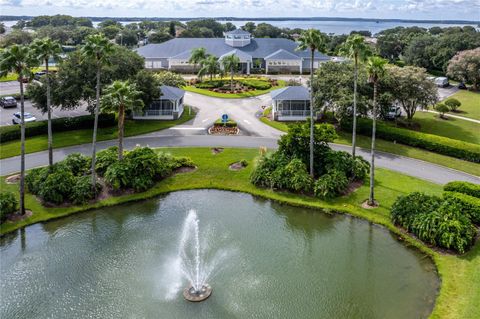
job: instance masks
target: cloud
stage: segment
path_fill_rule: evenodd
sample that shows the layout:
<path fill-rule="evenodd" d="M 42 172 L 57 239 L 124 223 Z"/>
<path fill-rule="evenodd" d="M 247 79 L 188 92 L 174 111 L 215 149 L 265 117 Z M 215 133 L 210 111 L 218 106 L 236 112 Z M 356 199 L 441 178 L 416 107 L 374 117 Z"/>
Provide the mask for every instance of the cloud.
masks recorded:
<path fill-rule="evenodd" d="M 480 20 L 480 0 L 354 0 L 295 0 L 174 0 L 78 0 L 0 0 L 3 12 L 11 14 L 20 12 L 20 6 L 22 14 L 36 15 L 41 14 L 67 13 L 77 15 L 104 16 L 172 16 L 180 17 L 217 16 L 247 16 L 258 17 L 267 16 L 271 17 L 288 16 L 337 16 L 356 17 L 401 18 L 462 19 Z M 5 10 L 6 6 L 13 10 Z"/>

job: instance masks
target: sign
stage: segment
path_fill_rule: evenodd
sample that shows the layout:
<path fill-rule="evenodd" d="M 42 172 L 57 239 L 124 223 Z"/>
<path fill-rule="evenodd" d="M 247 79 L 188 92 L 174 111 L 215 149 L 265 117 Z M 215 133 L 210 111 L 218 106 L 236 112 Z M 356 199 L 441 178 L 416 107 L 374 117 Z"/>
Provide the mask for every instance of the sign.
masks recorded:
<path fill-rule="evenodd" d="M 222 121 L 223 123 L 227 123 L 229 119 L 229 118 L 228 114 L 223 114 L 222 117 Z"/>

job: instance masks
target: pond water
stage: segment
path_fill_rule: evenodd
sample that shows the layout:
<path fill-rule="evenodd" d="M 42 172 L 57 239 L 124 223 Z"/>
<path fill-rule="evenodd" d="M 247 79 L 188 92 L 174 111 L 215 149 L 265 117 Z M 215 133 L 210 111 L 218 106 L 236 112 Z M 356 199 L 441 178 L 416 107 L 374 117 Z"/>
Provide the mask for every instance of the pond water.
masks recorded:
<path fill-rule="evenodd" d="M 418 251 L 406 247 L 385 229 L 362 220 L 343 215 L 328 215 L 319 211 L 287 206 L 245 194 L 212 190 L 179 191 L 155 199 L 92 211 L 28 227 L 24 230 L 2 238 L 0 244 L 1 287 L 0 318 L 284 318 L 426 318 L 432 310 L 439 283 L 433 262 Z M 203 262 L 213 267 L 207 282 L 214 288 L 211 297 L 202 303 L 191 303 L 183 300 L 182 291 L 188 284 L 179 270 L 178 252 L 185 220 L 191 209 L 197 212 Z"/>

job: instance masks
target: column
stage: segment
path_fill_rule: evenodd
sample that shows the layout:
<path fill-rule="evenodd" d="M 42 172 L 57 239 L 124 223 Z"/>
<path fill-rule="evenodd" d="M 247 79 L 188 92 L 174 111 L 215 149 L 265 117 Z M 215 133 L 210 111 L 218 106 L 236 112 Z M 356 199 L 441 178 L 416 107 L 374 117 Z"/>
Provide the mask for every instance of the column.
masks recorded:
<path fill-rule="evenodd" d="M 250 63 L 251 62 L 247 61 L 247 74 L 250 74 Z"/>

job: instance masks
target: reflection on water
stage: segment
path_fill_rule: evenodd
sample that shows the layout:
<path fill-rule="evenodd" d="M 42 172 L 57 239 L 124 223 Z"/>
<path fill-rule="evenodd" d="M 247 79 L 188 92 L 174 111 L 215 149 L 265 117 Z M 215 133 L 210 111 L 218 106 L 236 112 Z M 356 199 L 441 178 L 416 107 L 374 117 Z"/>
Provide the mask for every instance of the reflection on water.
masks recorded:
<path fill-rule="evenodd" d="M 344 215 L 328 215 L 318 211 L 282 205 L 245 194 L 210 190 L 198 190 L 172 193 L 161 198 L 92 211 L 42 224 L 37 224 L 2 238 L 0 242 L 1 289 L 0 318 L 189 318 L 271 317 L 283 318 L 426 318 L 432 309 L 439 282 L 432 261 L 416 251 L 405 247 L 381 227 Z M 178 272 L 178 258 L 179 240 L 184 221 L 190 209 L 195 209 L 203 229 L 202 246 L 206 246 L 213 256 L 222 255 L 209 280 L 215 292 L 208 300 L 200 304 L 186 303 L 180 293 L 187 283 Z"/>

